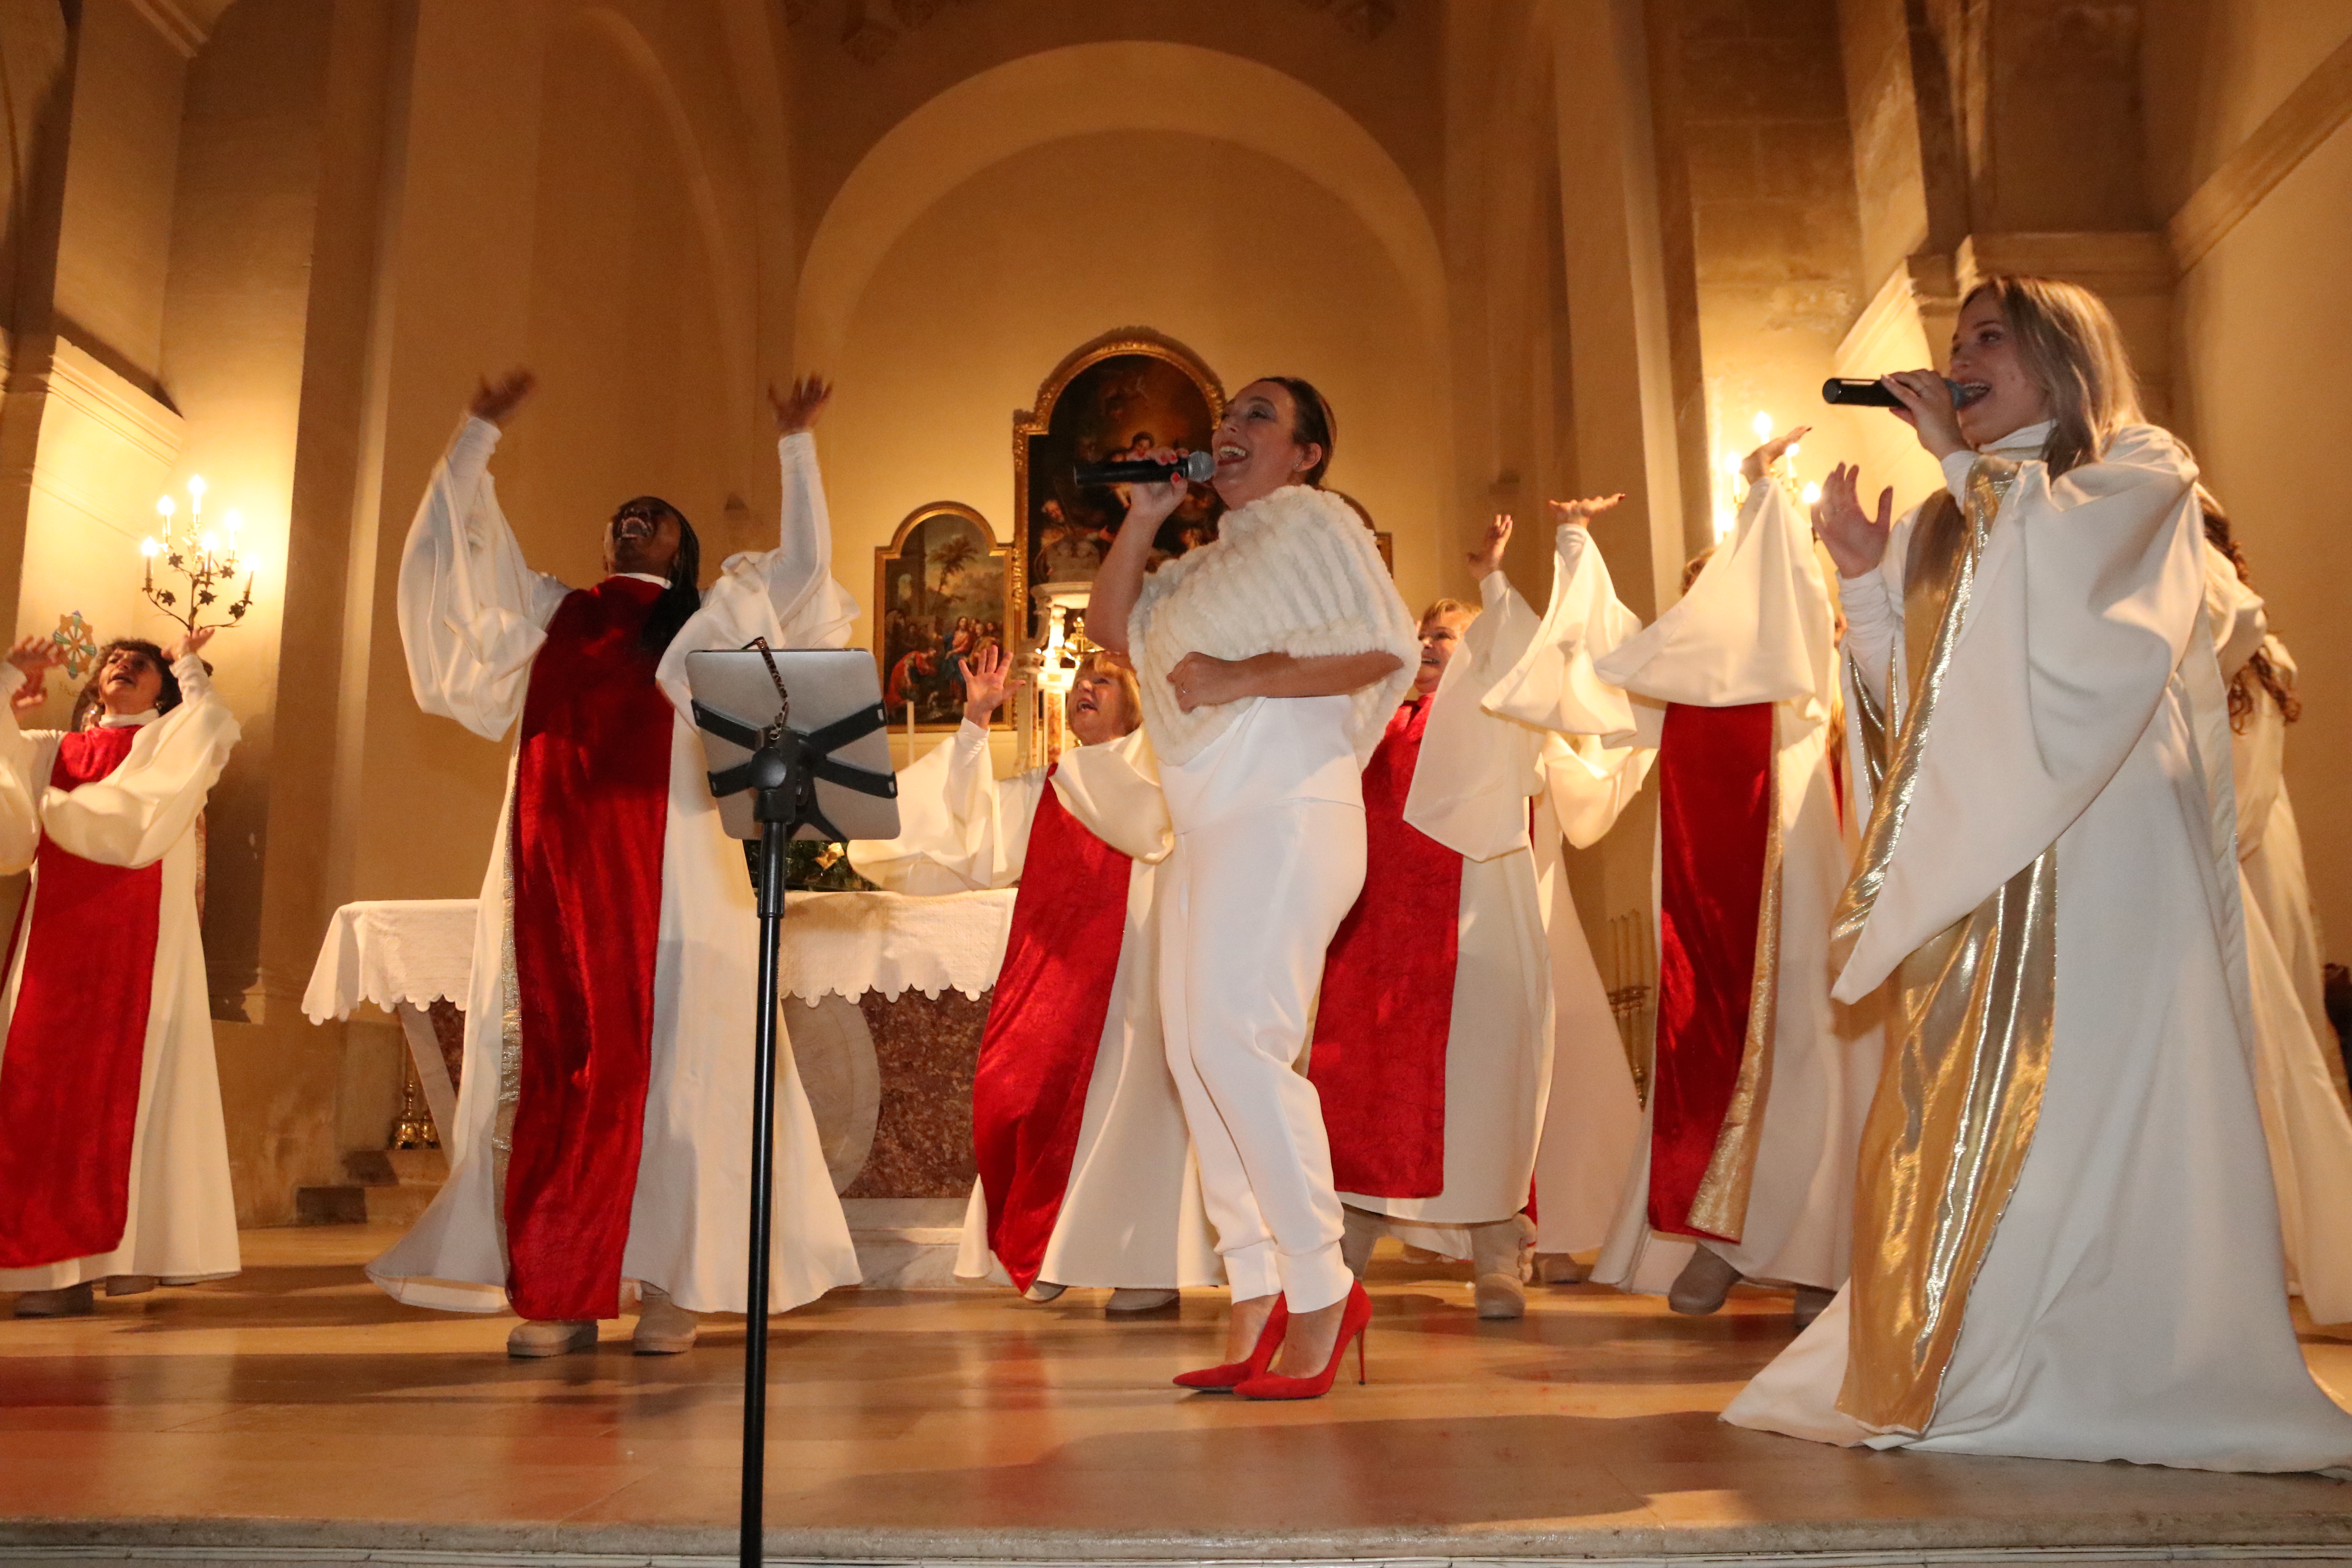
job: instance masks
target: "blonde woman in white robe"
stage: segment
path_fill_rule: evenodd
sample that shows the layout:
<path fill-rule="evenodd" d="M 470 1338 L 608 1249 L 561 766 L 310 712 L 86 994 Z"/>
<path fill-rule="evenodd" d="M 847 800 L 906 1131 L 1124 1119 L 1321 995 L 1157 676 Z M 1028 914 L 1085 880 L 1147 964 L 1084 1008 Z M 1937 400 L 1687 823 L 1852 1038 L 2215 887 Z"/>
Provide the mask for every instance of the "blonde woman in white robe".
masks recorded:
<path fill-rule="evenodd" d="M 1854 780 L 1871 804 L 1859 870 L 1838 915 L 1839 996 L 1855 1001 L 1891 982 L 1899 1022 L 1864 1140 L 1853 1280 L 1822 1316 L 1730 1404 L 1727 1421 L 1832 1443 L 2245 1470 L 2305 1470 L 2352 1460 L 2352 1424 L 2306 1371 L 2288 1313 L 2275 1200 L 2256 1103 L 2230 796 L 2226 703 L 2206 617 L 2194 464 L 2169 434 L 2138 421 L 2130 368 L 2112 317 L 2086 290 L 2039 279 L 1993 278 L 1963 301 L 1948 374 L 1972 395 L 1961 411 L 1943 377 L 1924 369 L 1885 378 L 1947 477 L 1948 493 L 1895 524 L 1889 493 L 1866 510 L 1851 468 L 1832 474 L 1815 523 L 1843 574 Z"/>
<path fill-rule="evenodd" d="M 1301 1398 L 1328 1392 L 1340 1354 L 1370 1321 L 1370 1303 L 1341 1257 L 1342 1215 L 1315 1088 L 1295 1068 L 1306 1047 L 1326 947 L 1362 887 L 1366 849 L 1360 773 L 1412 679 L 1415 625 L 1388 578 L 1370 534 L 1352 509 L 1318 487 L 1333 449 L 1329 405 L 1304 380 L 1266 377 L 1237 392 L 1213 435 L 1214 486 L 1227 506 L 1217 540 L 1146 574 L 1155 530 L 1185 496 L 1185 481 L 1136 487 L 1123 526 L 1095 582 L 1087 629 L 1104 646 L 1132 656 L 1177 842 L 1163 912 L 1162 1019 L 1233 1299 L 1224 1363 L 1181 1376 L 1182 1386 L 1234 1390 L 1249 1397 Z"/>
<path fill-rule="evenodd" d="M 191 633 L 176 658 L 148 642 L 119 641 L 103 651 L 68 731 L 20 731 L 14 715 L 21 699 L 39 693 L 58 655 L 47 638 L 28 638 L 12 652 L 5 676 L 12 716 L 0 722 L 0 871 L 33 870 L 8 962 L 0 1063 L 0 1291 L 17 1291 L 17 1317 L 74 1316 L 92 1311 L 94 1284 L 117 1296 L 237 1273 L 240 1257 L 201 939 L 199 816 L 240 731 L 197 655 L 214 628 Z"/>
<path fill-rule="evenodd" d="M 1080 664 L 1068 700 L 1075 745 L 1052 764 L 997 781 L 990 766 L 988 726 L 1007 689 L 1002 652 L 987 650 L 966 671 L 969 694 L 959 732 L 899 773 L 900 835 L 895 840 L 851 842 L 851 864 L 885 890 L 932 896 L 1024 884 L 1004 968 L 1021 970 L 1024 943 L 1040 942 L 1070 973 L 1024 993 L 1035 1017 L 991 1017 L 974 1102 L 976 1140 L 992 1144 L 983 1160 L 1010 1169 L 1015 1192 L 996 1194 L 994 1232 L 1010 1257 L 992 1246 L 992 1195 L 975 1181 L 955 1268 L 959 1277 L 1015 1286 L 1034 1300 L 1052 1300 L 1070 1287 L 1110 1289 L 1107 1312 L 1129 1316 L 1171 1305 L 1181 1289 L 1213 1286 L 1221 1279 L 1158 1016 L 1158 872 L 1173 845 L 1132 675 L 1096 655 Z M 1071 951 L 1072 930 L 1096 927 L 1094 902 L 1115 898 L 1125 913 L 1116 951 Z M 1053 811 L 1097 842 L 1090 846 L 1060 826 L 1048 830 L 1063 866 L 1038 865 L 1032 834 L 1050 791 Z M 1066 993 L 1108 967 L 1098 1026 L 1067 1018 Z M 1091 1044 L 1076 1127 L 1067 1127 L 1069 1068 Z M 1001 1089 L 991 1074 L 996 1050 L 1031 1058 L 1012 1067 Z M 994 1006 L 1017 1005 L 1003 988 Z"/>
<path fill-rule="evenodd" d="M 2263 604 L 2252 590 L 2225 514 L 2201 486 L 2199 492 L 2206 537 L 2207 612 L 2228 689 L 2240 878 L 2255 1041 L 2256 1089 L 2275 1182 L 2289 1278 L 2315 1321 L 2332 1324 L 2352 1321 L 2352 1121 L 2341 1095 L 2342 1060 L 2332 1027 L 2314 1028 L 2281 927 L 2307 941 L 2316 992 L 2315 924 L 2306 901 L 2265 900 L 2262 891 L 2303 888 L 2303 873 L 2283 775 L 2284 731 L 2301 711 L 2292 686 L 2293 666 L 2282 644 L 2268 635 Z"/>

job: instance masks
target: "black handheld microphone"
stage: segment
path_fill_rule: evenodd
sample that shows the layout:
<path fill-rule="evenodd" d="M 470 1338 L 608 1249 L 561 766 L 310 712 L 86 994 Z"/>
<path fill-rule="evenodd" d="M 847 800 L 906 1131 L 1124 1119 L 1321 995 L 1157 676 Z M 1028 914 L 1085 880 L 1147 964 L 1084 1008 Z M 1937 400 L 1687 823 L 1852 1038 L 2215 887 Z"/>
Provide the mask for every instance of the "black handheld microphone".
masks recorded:
<path fill-rule="evenodd" d="M 1832 378 L 1823 383 L 1822 395 L 1825 404 L 1900 409 L 1904 405 L 1877 379 Z M 1969 387 L 1947 379 L 1946 384 L 1952 393 L 1955 407 L 1964 407 L 1984 396 L 1988 389 Z"/>
<path fill-rule="evenodd" d="M 1208 451 L 1195 451 L 1171 463 L 1150 460 L 1118 460 L 1074 465 L 1073 477 L 1078 487 L 1088 488 L 1133 483 L 1163 483 L 1179 475 L 1193 482 L 1205 482 L 1213 477 L 1215 460 Z"/>

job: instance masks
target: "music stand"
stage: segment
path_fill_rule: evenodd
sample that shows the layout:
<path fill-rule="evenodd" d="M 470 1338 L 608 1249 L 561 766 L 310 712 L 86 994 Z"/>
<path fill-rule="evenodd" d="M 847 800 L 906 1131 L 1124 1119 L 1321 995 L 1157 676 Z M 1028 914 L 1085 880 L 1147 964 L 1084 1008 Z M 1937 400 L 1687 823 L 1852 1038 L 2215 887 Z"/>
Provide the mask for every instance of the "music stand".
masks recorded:
<path fill-rule="evenodd" d="M 785 844 L 793 837 L 891 838 L 898 833 L 896 779 L 889 767 L 886 714 L 873 656 L 854 650 L 772 650 L 762 639 L 745 650 L 688 652 L 685 659 L 695 721 L 703 733 L 709 783 L 730 836 L 759 841 L 756 894 L 760 931 L 740 1541 L 740 1568 L 761 1568 L 763 1552 L 764 1446 L 772 1195 L 779 946 L 784 907 Z"/>

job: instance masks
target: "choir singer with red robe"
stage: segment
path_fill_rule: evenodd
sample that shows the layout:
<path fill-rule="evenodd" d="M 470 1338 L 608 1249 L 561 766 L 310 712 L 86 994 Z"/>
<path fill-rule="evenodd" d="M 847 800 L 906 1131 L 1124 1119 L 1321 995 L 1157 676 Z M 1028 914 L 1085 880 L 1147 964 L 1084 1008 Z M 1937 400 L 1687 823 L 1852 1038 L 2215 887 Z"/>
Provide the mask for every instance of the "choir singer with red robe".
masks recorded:
<path fill-rule="evenodd" d="M 731 556 L 708 592 L 698 587 L 698 542 L 678 509 L 653 495 L 625 502 L 604 528 L 604 579 L 579 591 L 530 569 L 499 507 L 486 464 L 532 381 L 523 373 L 483 388 L 429 487 L 403 555 L 398 616 L 418 703 L 493 740 L 520 723 L 509 790 L 481 893 L 451 1178 L 415 1229 L 370 1267 L 372 1278 L 404 1302 L 456 1310 L 518 1312 L 509 1353 L 541 1357 L 590 1347 L 632 1292 L 642 1304 L 633 1342 L 641 1354 L 689 1349 L 700 1311 L 745 1311 L 757 916 L 741 855 L 721 828 L 683 679 L 684 654 L 696 648 L 842 647 L 856 609 L 830 575 L 830 533 L 809 429 L 831 390 L 811 377 L 774 402 L 782 469 L 782 525 L 777 548 Z M 771 1310 L 788 1310 L 861 1276 L 805 1095 L 787 1057 L 779 1087 Z"/>
<path fill-rule="evenodd" d="M 106 647 L 76 713 L 89 712 L 88 726 L 67 732 L 20 731 L 13 716 L 0 726 L 0 873 L 33 872 L 9 959 L 0 1070 L 0 1290 L 16 1291 L 19 1318 L 88 1314 L 99 1281 L 111 1297 L 236 1273 L 239 1252 L 200 931 L 198 817 L 240 730 L 211 687 L 198 653 L 212 633 L 192 632 L 175 658 L 148 641 L 121 640 Z M 40 688 L 58 657 L 47 639 L 28 638 L 9 656 L 9 704 Z"/>

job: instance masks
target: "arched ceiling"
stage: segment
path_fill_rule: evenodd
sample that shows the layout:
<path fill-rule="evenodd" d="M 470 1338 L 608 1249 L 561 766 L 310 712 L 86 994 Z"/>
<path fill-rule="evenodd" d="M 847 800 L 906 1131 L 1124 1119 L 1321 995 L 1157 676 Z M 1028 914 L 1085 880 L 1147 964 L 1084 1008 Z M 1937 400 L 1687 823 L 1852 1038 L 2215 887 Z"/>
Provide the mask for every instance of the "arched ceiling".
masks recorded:
<path fill-rule="evenodd" d="M 881 137 L 842 184 L 814 235 L 798 279 L 796 353 L 803 364 L 823 364 L 837 355 L 846 325 L 871 275 L 902 233 L 940 198 L 986 167 L 1033 146 L 1074 136 L 1128 129 L 1186 132 L 1238 143 L 1285 163 L 1335 195 L 1360 216 L 1394 262 L 1422 318 L 1412 325 L 1441 341 L 1444 316 L 1444 279 L 1439 247 L 1425 209 L 1397 163 L 1364 127 L 1328 98 L 1282 71 L 1240 57 L 1192 45 L 1150 40 L 1078 44 L 1023 57 L 967 78 L 926 101 Z"/>

